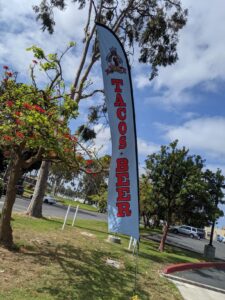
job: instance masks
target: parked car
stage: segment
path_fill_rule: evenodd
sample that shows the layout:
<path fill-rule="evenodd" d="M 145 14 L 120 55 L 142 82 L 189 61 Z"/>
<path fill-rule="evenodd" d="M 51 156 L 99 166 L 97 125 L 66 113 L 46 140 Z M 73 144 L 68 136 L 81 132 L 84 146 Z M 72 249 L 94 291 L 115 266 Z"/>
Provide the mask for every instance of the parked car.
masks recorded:
<path fill-rule="evenodd" d="M 24 187 L 21 185 L 16 185 L 16 194 L 22 196 L 24 191 Z M 3 195 L 6 195 L 7 186 L 6 182 L 3 187 Z"/>
<path fill-rule="evenodd" d="M 196 238 L 198 239 L 205 238 L 205 233 L 204 229 L 202 229 L 186 225 L 182 225 L 178 226 L 173 226 L 171 229 L 172 232 L 178 234 L 178 233 L 182 234 L 187 235 L 192 238 Z"/>
<path fill-rule="evenodd" d="M 222 242 L 225 243 L 225 236 L 217 235 L 217 240 L 218 242 Z"/>
<path fill-rule="evenodd" d="M 55 199 L 55 198 L 50 195 L 46 195 L 45 197 L 44 195 L 43 202 L 51 205 L 52 205 L 57 203 Z"/>

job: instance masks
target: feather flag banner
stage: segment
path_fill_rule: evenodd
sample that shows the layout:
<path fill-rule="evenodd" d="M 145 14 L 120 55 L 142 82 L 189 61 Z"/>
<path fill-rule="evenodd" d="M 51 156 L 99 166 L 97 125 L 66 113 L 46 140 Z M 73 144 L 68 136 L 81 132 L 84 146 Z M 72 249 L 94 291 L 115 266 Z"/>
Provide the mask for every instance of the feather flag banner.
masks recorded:
<path fill-rule="evenodd" d="M 133 94 L 130 69 L 127 57 L 122 45 L 116 35 L 108 28 L 102 24 L 96 23 L 101 60 L 104 86 L 112 142 L 112 155 L 109 178 L 108 191 L 108 226 L 109 232 L 118 233 L 129 235 L 138 240 L 139 240 L 139 200 L 138 177 L 137 143 L 135 121 Z"/>

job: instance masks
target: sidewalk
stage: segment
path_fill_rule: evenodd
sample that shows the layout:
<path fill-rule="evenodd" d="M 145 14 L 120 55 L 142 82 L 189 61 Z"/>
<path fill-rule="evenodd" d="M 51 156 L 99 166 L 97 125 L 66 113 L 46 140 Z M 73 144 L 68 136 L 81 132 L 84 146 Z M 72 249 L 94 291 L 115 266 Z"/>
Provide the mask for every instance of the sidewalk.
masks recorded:
<path fill-rule="evenodd" d="M 180 292 L 184 300 L 223 300 L 225 299 L 225 295 L 221 293 L 206 289 L 207 288 L 201 288 L 201 287 L 182 282 L 173 280 L 171 281 L 176 285 Z"/>
<path fill-rule="evenodd" d="M 211 262 L 207 262 L 203 263 L 193 263 L 172 265 L 163 270 L 163 275 L 174 282 L 180 291 L 185 300 L 214 300 L 212 299 L 221 300 L 225 300 L 225 263 Z"/>

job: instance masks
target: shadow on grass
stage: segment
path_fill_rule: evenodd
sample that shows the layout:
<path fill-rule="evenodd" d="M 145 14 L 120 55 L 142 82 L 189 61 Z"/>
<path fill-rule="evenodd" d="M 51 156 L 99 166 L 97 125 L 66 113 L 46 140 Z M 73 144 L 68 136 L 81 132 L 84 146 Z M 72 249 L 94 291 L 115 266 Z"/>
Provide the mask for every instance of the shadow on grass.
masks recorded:
<path fill-rule="evenodd" d="M 134 272 L 129 271 L 130 267 L 119 270 L 105 264 L 107 253 L 98 249 L 86 250 L 80 249 L 68 244 L 62 244 L 57 246 L 49 245 L 50 246 L 42 245 L 37 246 L 36 251 L 24 254 L 33 257 L 34 262 L 40 264 L 54 266 L 54 268 L 49 271 L 48 279 L 37 290 L 38 293 L 48 293 L 57 300 L 67 300 L 78 299 L 82 300 L 86 299 L 90 300 L 105 299 L 111 299 L 120 300 L 130 299 L 132 295 L 134 284 Z M 145 291 L 139 290 L 142 299 L 149 299 L 149 295 L 147 295 Z"/>
<path fill-rule="evenodd" d="M 99 230 L 92 228 L 90 230 L 90 227 L 86 227 L 81 225 L 75 225 L 75 227 L 80 229 L 85 230 L 92 232 L 94 232 L 106 235 L 107 233 L 107 228 L 105 231 L 101 230 Z"/>
<path fill-rule="evenodd" d="M 156 241 L 146 240 L 142 239 L 141 241 L 141 245 L 145 245 L 146 249 L 145 253 L 140 246 L 140 249 L 139 256 L 153 261 L 159 263 L 171 264 L 176 263 L 184 263 L 193 261 L 194 259 L 198 260 L 202 260 L 204 258 L 201 254 L 188 250 L 177 247 L 176 246 L 166 245 L 165 250 L 165 251 L 161 253 L 158 249 L 159 245 L 160 244 Z"/>

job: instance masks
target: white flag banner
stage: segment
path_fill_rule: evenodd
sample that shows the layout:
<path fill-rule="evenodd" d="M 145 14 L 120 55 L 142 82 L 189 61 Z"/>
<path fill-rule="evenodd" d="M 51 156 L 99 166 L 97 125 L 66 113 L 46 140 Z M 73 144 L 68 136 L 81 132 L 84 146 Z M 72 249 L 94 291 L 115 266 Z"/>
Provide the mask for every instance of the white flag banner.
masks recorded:
<path fill-rule="evenodd" d="M 132 85 L 130 72 L 130 68 L 128 62 L 127 57 L 122 45 L 117 37 L 110 29 L 100 23 L 96 24 L 100 51 L 105 94 L 110 126 L 112 143 L 112 155 L 109 178 L 108 191 L 108 222 L 109 232 L 120 233 L 132 236 L 132 237 L 139 241 L 139 204 L 137 148 L 135 118 Z"/>

